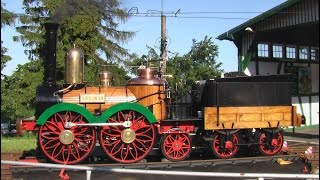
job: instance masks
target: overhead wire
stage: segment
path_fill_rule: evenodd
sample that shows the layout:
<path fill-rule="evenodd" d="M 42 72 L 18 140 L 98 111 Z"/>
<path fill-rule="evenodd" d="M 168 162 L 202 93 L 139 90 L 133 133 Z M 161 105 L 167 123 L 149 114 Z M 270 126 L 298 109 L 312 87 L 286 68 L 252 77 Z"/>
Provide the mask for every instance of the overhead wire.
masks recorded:
<path fill-rule="evenodd" d="M 202 19 L 252 19 L 249 17 L 224 17 L 208 16 L 168 16 L 168 15 L 165 17 L 180 18 L 180 19 L 187 18 Z M 150 18 L 155 17 L 159 18 L 157 17 L 161 17 L 161 15 L 144 16 L 135 15 L 131 15 L 129 16 L 137 17 Z"/>
<path fill-rule="evenodd" d="M 183 12 L 179 11 L 179 15 L 176 14 L 176 12 L 169 12 L 155 11 L 155 10 L 148 12 L 139 12 L 135 6 L 134 12 L 132 12 L 131 8 L 127 13 L 128 16 L 139 17 L 161 17 L 161 15 L 165 15 L 166 17 L 175 18 L 179 18 L 184 19 L 182 18 L 192 19 L 190 18 L 199 19 L 231 19 L 229 20 L 236 19 L 252 19 L 249 17 L 235 17 L 215 16 L 180 16 L 183 15 L 193 15 L 200 14 L 198 15 L 209 14 L 261 14 L 265 12 L 255 11 L 201 11 L 187 12 Z M 278 12 L 275 14 L 299 14 L 303 12 L 289 12 L 285 11 L 283 12 Z M 22 13 L 15 13 L 16 16 L 33 16 Z M 47 16 L 43 16 L 42 18 L 49 17 Z M 116 13 L 118 12 L 111 11 L 110 12 Z M 3 12 L 0 13 L 3 14 Z"/>

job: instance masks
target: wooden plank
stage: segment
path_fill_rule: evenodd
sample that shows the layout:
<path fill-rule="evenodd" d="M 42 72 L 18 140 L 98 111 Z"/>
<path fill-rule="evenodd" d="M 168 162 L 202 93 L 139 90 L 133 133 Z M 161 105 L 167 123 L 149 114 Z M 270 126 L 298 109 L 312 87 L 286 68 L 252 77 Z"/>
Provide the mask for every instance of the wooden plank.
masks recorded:
<path fill-rule="evenodd" d="M 284 113 L 265 113 L 265 121 L 273 121 L 278 120 L 278 121 L 280 120 L 284 120 Z M 290 116 L 289 115 L 289 119 L 286 120 L 291 120 Z M 291 113 L 286 113 L 290 115 L 291 115 Z"/>
<path fill-rule="evenodd" d="M 224 114 L 241 113 L 247 113 L 247 114 L 259 112 L 260 113 L 285 113 L 283 112 L 291 113 L 291 106 L 263 106 L 261 107 L 257 106 L 249 107 L 245 106 L 247 107 L 218 107 L 220 108 L 219 110 L 220 114 Z M 217 111 L 217 107 L 205 107 L 205 111 L 206 111 L 209 113 L 214 113 Z"/>
<path fill-rule="evenodd" d="M 220 122 L 218 126 L 216 122 L 209 122 L 205 121 L 205 130 L 209 130 L 228 129 L 239 129 L 258 128 L 269 128 L 286 127 L 291 126 L 291 123 L 288 121 L 273 121 L 263 122 L 251 121 L 243 122 Z M 232 125 L 231 127 L 232 123 L 234 123 L 233 126 Z"/>
<path fill-rule="evenodd" d="M 135 99 L 135 97 L 133 93 L 125 87 L 117 86 L 113 86 L 115 87 L 101 87 L 103 88 L 95 87 L 88 87 L 70 91 L 64 93 L 63 96 L 63 102 L 78 104 L 84 107 L 93 113 L 97 110 L 99 111 L 103 111 L 111 107 L 111 106 L 121 102 L 126 102 L 127 100 L 131 100 Z M 105 94 L 105 103 L 86 103 L 80 104 L 80 95 L 82 94 Z"/>
<path fill-rule="evenodd" d="M 285 127 L 292 126 L 293 123 L 297 124 L 296 112 L 296 108 L 292 108 L 292 106 L 266 106 L 260 107 L 254 106 L 256 107 L 219 107 L 219 114 L 217 111 L 217 107 L 205 107 L 204 112 L 204 120 L 205 130 L 226 129 L 235 129 L 258 128 L 268 128 Z M 294 122 L 292 122 L 292 109 L 294 116 Z M 218 119 L 218 113 L 219 115 L 219 122 Z"/>
<path fill-rule="evenodd" d="M 246 122 L 251 121 L 249 122 L 261 121 L 262 117 L 262 113 L 247 113 L 245 114 L 240 114 L 240 122 Z"/>

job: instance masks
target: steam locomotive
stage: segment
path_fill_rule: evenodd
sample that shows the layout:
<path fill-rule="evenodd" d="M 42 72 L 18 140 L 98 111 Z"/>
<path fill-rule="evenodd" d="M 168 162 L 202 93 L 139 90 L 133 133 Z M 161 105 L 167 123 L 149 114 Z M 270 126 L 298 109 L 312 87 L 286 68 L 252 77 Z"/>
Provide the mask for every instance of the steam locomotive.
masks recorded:
<path fill-rule="evenodd" d="M 291 102 L 291 76 L 287 75 L 252 76 L 227 77 L 195 82 L 194 86 L 189 95 L 191 99 L 189 113 L 181 118 L 173 116 L 174 108 L 180 108 L 169 103 L 170 93 L 168 84 L 164 78 L 157 76 L 157 69 L 149 67 L 139 67 L 138 76 L 129 80 L 125 86 L 110 86 L 112 76 L 110 72 L 100 72 L 100 86 L 90 87 L 84 83 L 84 55 L 79 48 L 73 47 L 67 53 L 65 61 L 65 83 L 61 86 L 56 83 L 56 41 L 58 24 L 46 23 L 46 50 L 44 81 L 37 89 L 35 102 L 36 106 L 35 118 L 38 129 L 38 147 L 51 162 L 62 164 L 77 164 L 89 157 L 95 148 L 101 148 L 108 158 L 118 163 L 133 163 L 138 162 L 147 157 L 153 149 L 158 148 L 164 157 L 171 161 L 182 161 L 189 157 L 194 147 L 207 146 L 217 158 L 230 158 L 235 156 L 243 145 L 255 145 L 263 155 L 275 155 L 282 149 L 283 140 L 282 127 L 301 126 L 301 118 Z"/>

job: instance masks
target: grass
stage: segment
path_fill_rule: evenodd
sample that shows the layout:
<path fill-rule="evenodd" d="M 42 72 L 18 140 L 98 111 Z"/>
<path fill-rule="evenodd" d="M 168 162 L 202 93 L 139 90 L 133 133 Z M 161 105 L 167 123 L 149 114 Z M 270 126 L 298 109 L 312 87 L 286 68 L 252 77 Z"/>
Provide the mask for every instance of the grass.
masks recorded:
<path fill-rule="evenodd" d="M 307 126 L 304 125 L 299 127 L 295 127 L 296 130 L 303 129 L 318 129 L 319 128 L 319 124 L 315 125 L 311 125 Z M 292 128 L 287 128 L 283 130 L 286 132 L 292 131 Z"/>
<path fill-rule="evenodd" d="M 36 149 L 37 143 L 37 137 L 34 135 L 29 135 L 31 136 L 17 137 L 1 137 L 1 153 L 20 153 L 24 151 L 29 151 L 35 149 Z"/>

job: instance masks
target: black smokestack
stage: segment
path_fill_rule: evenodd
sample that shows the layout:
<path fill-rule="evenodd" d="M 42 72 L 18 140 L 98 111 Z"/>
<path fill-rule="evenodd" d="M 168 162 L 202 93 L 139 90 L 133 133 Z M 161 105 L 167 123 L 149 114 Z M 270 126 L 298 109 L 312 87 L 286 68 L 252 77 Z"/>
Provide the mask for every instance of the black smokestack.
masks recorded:
<path fill-rule="evenodd" d="M 57 35 L 58 25 L 60 24 L 54 23 L 45 23 L 46 35 L 45 50 L 44 69 L 44 80 L 43 78 L 44 84 L 51 86 L 56 84 L 56 49 L 57 39 Z"/>

